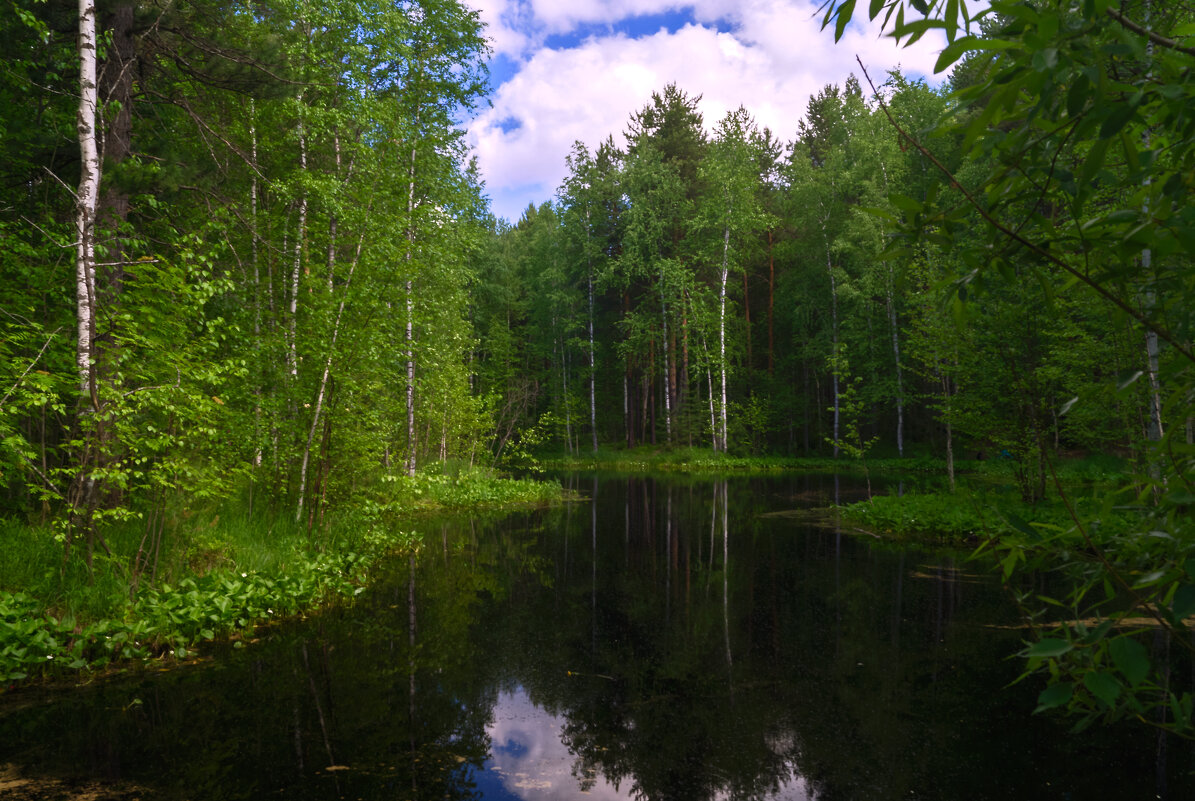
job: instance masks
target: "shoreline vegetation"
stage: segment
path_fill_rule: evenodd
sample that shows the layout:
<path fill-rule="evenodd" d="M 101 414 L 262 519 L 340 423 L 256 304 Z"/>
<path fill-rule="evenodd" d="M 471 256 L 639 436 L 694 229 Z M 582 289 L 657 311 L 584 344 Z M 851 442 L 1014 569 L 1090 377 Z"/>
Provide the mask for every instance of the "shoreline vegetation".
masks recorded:
<path fill-rule="evenodd" d="M 380 491 L 310 529 L 290 522 L 286 513 L 264 512 L 252 517 L 235 508 L 237 500 L 210 511 L 175 510 L 168 539 L 150 566 L 137 558 L 143 551 L 144 524 L 136 520 L 111 532 L 107 540 L 111 553 L 96 554 L 90 572 L 77 558 L 63 563 L 62 546 L 52 527 L 0 519 L 0 533 L 7 546 L 0 555 L 0 695 L 26 681 L 104 669 L 119 662 L 183 659 L 194 655 L 201 643 L 224 637 L 236 643 L 250 638 L 259 626 L 355 597 L 366 587 L 371 567 L 385 555 L 420 546 L 419 523 L 430 515 L 507 510 L 566 502 L 576 497 L 554 482 L 496 476 L 481 470 L 453 470 L 387 477 Z"/>
<path fill-rule="evenodd" d="M 581 497 L 554 482 L 535 478 L 502 478 L 487 471 L 449 466 L 414 476 L 388 475 L 373 495 L 311 528 L 285 522 L 286 514 L 245 515 L 243 498 L 205 512 L 177 510 L 168 544 L 138 576 L 132 569 L 144 533 L 136 521 L 108 537 L 112 554 L 97 554 L 90 574 L 78 559 L 64 564 L 53 529 L 0 520 L 8 550 L 0 558 L 0 693 L 38 678 L 58 678 L 134 661 L 186 659 L 204 642 L 224 637 L 235 643 L 252 638 L 255 628 L 357 596 L 368 584 L 370 568 L 385 555 L 420 546 L 419 520 L 444 513 L 498 511 L 576 501 Z M 866 533 L 901 545 L 970 548 L 993 537 L 1046 536 L 1066 531 L 1069 519 L 1065 504 L 1056 498 L 1030 505 L 1019 500 L 1009 466 L 998 460 L 958 462 L 955 467 L 964 480 L 955 492 L 934 483 L 943 473 L 943 461 L 929 457 L 849 459 L 732 456 L 695 449 L 638 449 L 534 461 L 533 472 L 612 471 L 627 473 L 675 472 L 740 475 L 835 471 L 845 475 L 867 474 L 881 483 L 898 475 L 917 479 L 918 487 L 906 493 L 882 487 L 869 499 L 833 507 L 849 533 Z M 1059 466 L 1060 481 L 1080 496 L 1070 500 L 1085 515 L 1096 514 L 1094 487 L 1103 491 L 1125 482 L 1120 460 L 1095 458 L 1066 461 Z M 1119 513 L 1109 524 L 1122 528 L 1131 518 Z"/>

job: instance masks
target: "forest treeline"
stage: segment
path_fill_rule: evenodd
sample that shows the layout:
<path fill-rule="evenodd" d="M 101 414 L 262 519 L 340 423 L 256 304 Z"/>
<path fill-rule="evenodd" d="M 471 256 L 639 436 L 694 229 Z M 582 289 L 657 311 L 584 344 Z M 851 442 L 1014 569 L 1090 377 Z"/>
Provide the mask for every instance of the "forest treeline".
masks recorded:
<path fill-rule="evenodd" d="M 1047 459 L 1061 451 L 1132 451 L 1165 431 L 1189 426 L 1186 411 L 1163 404 L 1160 376 L 1177 350 L 1160 345 L 1154 319 L 1182 340 L 1168 285 L 1190 254 L 1156 251 L 1146 270 L 1108 274 L 1120 305 L 1009 237 L 992 243 L 984 215 L 1000 214 L 1011 230 L 1079 225 L 1072 199 L 1116 211 L 1119 225 L 1153 211 L 1148 170 L 1176 157 L 1172 142 L 1145 149 L 1153 131 L 1132 77 L 1157 82 L 1151 36 L 1105 18 L 1053 14 L 1080 35 L 1122 41 L 1103 75 L 1087 70 L 1064 92 L 1057 131 L 1042 132 L 993 87 L 1007 43 L 991 31 L 1019 37 L 1034 58 L 1059 59 L 1058 49 L 1043 51 L 1015 14 L 992 18 L 986 34 L 954 42 L 950 80 L 940 90 L 897 73 L 846 77 L 811 98 L 797 131 L 770 132 L 741 107 L 716 121 L 702 119 L 698 98 L 673 83 L 627 119 L 624 147 L 611 131 L 595 150 L 577 142 L 567 160 L 568 178 L 550 200 L 509 226 L 489 213 L 483 187 L 463 141 L 462 119 L 485 97 L 487 44 L 477 14 L 457 2 L 97 2 L 90 52 L 79 26 L 87 15 L 62 5 L 18 2 L 3 19 L 3 199 L 0 201 L 0 466 L 5 510 L 65 519 L 89 544 L 106 517 L 159 516 L 179 496 L 201 501 L 251 487 L 264 499 L 313 522 L 327 502 L 346 501 L 385 476 L 448 460 L 489 463 L 542 447 L 576 452 L 644 444 L 709 448 L 739 454 L 860 456 L 867 451 L 1008 458 L 1028 500 L 1046 493 Z M 1096 107 L 1103 81 L 1129 99 L 1093 129 L 1066 128 Z M 1154 9 L 1151 26 L 1181 28 L 1187 12 Z M 1072 249 L 1089 273 L 1098 242 L 1083 237 Z M 1124 158 L 1108 155 L 1125 138 L 1143 143 Z M 85 56 L 95 52 L 89 111 Z M 1158 180 L 1168 197 L 1181 168 Z"/>
<path fill-rule="evenodd" d="M 671 445 L 742 454 L 862 456 L 868 450 L 943 457 L 953 482 L 953 455 L 1009 460 L 1026 501 L 1045 496 L 1049 458 L 1062 454 L 1112 451 L 1125 456 L 1168 425 L 1185 426 L 1186 418 L 1163 414 L 1156 377 L 1161 367 L 1156 343 L 1087 287 L 1075 286 L 1053 271 L 1039 274 L 1020 257 L 993 250 L 992 261 L 1009 280 L 995 280 L 926 239 L 894 247 L 890 221 L 913 221 L 928 198 L 958 209 L 964 200 L 946 173 L 969 183 L 997 168 L 994 156 L 969 152 L 963 134 L 934 128 L 957 110 L 951 97 L 978 81 L 978 65 L 964 62 L 939 91 L 894 71 L 865 92 L 855 75 L 811 97 L 806 115 L 787 141 L 757 124 L 741 106 L 706 129 L 697 97 L 669 84 L 628 120 L 625 149 L 611 136 L 593 151 L 578 141 L 568 159 L 569 174 L 555 200 L 528 208 L 515 226 L 499 228 L 486 254 L 473 306 L 480 343 L 478 385 L 496 398 L 497 448 L 531 429 L 575 454 L 608 446 Z M 1150 375 L 1119 393 L 1103 392 L 1118 376 Z M 971 211 L 957 225 L 982 228 L 980 214 Z M 973 282 L 986 285 L 978 302 L 966 303 Z M 899 131 L 918 138 L 930 151 L 915 148 Z"/>

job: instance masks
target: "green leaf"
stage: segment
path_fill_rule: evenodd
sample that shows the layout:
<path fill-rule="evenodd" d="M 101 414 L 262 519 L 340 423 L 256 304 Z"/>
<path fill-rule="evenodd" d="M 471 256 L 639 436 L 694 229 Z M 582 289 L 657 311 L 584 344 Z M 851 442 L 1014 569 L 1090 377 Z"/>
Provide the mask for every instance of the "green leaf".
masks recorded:
<path fill-rule="evenodd" d="M 1118 134 L 1129 123 L 1136 111 L 1136 106 L 1129 103 L 1117 103 L 1112 105 L 1100 128 L 1099 139 L 1108 139 Z"/>
<path fill-rule="evenodd" d="M 951 66 L 965 53 L 970 49 L 974 49 L 978 40 L 974 37 L 963 37 L 948 44 L 940 53 L 933 70 L 935 74 L 939 73 Z"/>
<path fill-rule="evenodd" d="M 1040 533 L 1020 517 L 1010 512 L 1004 512 L 1002 515 L 1007 522 L 1016 530 L 1034 540 L 1039 540 L 1041 537 Z"/>
<path fill-rule="evenodd" d="M 1195 585 L 1189 584 L 1182 584 L 1177 589 L 1174 594 L 1172 605 L 1172 609 L 1174 616 L 1181 621 L 1195 613 Z"/>
<path fill-rule="evenodd" d="M 1122 391 L 1127 388 L 1139 379 L 1143 375 L 1143 371 L 1139 370 L 1127 371 L 1119 376 L 1117 380 L 1117 390 Z"/>
<path fill-rule="evenodd" d="M 1083 684 L 1095 697 L 1109 707 L 1114 706 L 1122 691 L 1121 685 L 1112 674 L 1104 671 L 1092 671 L 1083 676 Z"/>
<path fill-rule="evenodd" d="M 1149 672 L 1150 662 L 1146 649 L 1139 642 L 1129 637 L 1120 637 L 1110 642 L 1108 647 L 1113 663 L 1125 677 L 1131 686 L 1135 686 L 1141 683 Z"/>
<path fill-rule="evenodd" d="M 1062 682 L 1049 686 L 1039 694 L 1038 705 L 1034 712 L 1036 714 L 1061 706 L 1069 702 L 1073 696 L 1074 685 L 1069 682 Z"/>
<path fill-rule="evenodd" d="M 840 40 L 844 32 L 852 17 L 856 0 L 844 0 L 838 8 L 836 20 L 835 35 L 834 37 L 836 42 Z"/>
<path fill-rule="evenodd" d="M 1073 644 L 1065 640 L 1053 639 L 1048 638 L 1039 641 L 1030 646 L 1025 655 L 1031 658 L 1054 658 L 1065 654 L 1073 650 Z"/>

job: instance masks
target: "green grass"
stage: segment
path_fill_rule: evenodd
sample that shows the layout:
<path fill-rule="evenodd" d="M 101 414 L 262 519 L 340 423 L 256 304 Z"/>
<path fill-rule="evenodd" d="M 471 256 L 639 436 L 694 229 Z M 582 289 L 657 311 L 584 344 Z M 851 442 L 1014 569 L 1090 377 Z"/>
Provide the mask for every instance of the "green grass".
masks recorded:
<path fill-rule="evenodd" d="M 1070 510 L 1062 500 L 1053 499 L 1032 504 L 1024 503 L 1012 490 L 982 490 L 879 496 L 843 507 L 841 511 L 845 519 L 878 535 L 900 541 L 946 545 L 975 545 L 990 538 L 1068 536 L 1079 542 Z M 1109 509 L 1101 493 L 1079 492 L 1067 498 L 1071 506 L 1087 526 L 1096 520 L 1104 535 L 1128 531 L 1139 517 L 1130 509 Z"/>
<path fill-rule="evenodd" d="M 632 449 L 601 449 L 596 453 L 585 452 L 570 456 L 541 456 L 538 461 L 542 467 L 557 470 L 611 470 L 627 472 L 757 473 L 796 472 L 861 472 L 866 469 L 875 472 L 893 472 L 927 474 L 936 473 L 945 474 L 945 463 L 943 459 L 921 455 L 903 457 L 888 456 L 859 460 L 843 456 L 837 459 L 828 456 L 800 457 L 774 455 L 741 456 L 718 453 L 706 448 L 640 446 Z M 963 473 L 976 471 L 986 463 L 977 461 L 961 460 L 956 463 L 956 472 Z"/>
<path fill-rule="evenodd" d="M 79 552 L 64 562 L 63 544 L 53 528 L 0 519 L 0 684 L 72 670 L 97 668 L 122 659 L 140 659 L 167 654 L 185 656 L 201 641 L 238 634 L 259 624 L 340 598 L 351 598 L 367 583 L 371 566 L 385 554 L 415 545 L 419 538 L 410 528 L 431 512 L 495 510 L 560 502 L 564 494 L 557 483 L 497 477 L 489 472 L 449 465 L 411 477 L 396 476 L 377 487 L 367 501 L 328 515 L 313 532 L 295 523 L 290 513 L 247 515 L 247 505 L 235 499 L 205 510 L 190 511 L 181 497 L 166 513 L 167 524 L 154 570 L 146 569 L 138 576 L 133 567 L 145 533 L 144 522 L 135 518 L 108 527 L 104 536 L 111 554 L 97 550 L 89 570 Z"/>

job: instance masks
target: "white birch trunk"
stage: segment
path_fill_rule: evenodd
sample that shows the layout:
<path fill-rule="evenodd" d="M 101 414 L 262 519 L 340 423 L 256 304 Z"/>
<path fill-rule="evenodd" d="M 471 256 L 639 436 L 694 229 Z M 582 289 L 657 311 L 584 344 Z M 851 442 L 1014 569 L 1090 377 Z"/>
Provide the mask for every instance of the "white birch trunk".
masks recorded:
<path fill-rule="evenodd" d="M 294 257 L 290 288 L 288 330 L 288 367 L 293 380 L 297 380 L 297 304 L 303 260 L 303 252 L 306 236 L 306 225 L 308 205 L 307 195 L 305 191 L 300 195 Z M 304 174 L 307 169 L 307 156 L 306 139 L 302 116 L 302 108 L 300 104 L 298 129 L 300 150 L 300 169 Z M 301 93 L 298 101 L 302 103 Z"/>
<path fill-rule="evenodd" d="M 1145 346 L 1149 384 L 1149 408 L 1147 438 L 1150 442 L 1161 442 L 1164 435 L 1162 415 L 1162 395 L 1159 376 L 1160 366 L 1159 360 L 1160 352 L 1159 338 L 1155 330 L 1147 328 L 1145 335 Z M 1157 298 L 1152 281 L 1152 252 L 1150 248 L 1144 248 L 1141 257 L 1142 273 L 1148 287 L 1144 293 L 1143 306 L 1147 314 L 1155 310 Z M 1149 457 L 1151 476 L 1166 483 L 1152 453 Z M 1151 3 L 1146 0 L 1144 7 L 1144 21 L 1147 29 L 1151 29 L 1152 17 Z M 1151 134 L 1147 128 L 1142 136 L 1144 149 L 1149 150 Z M 1152 59 L 1154 43 L 1150 39 L 1147 43 L 1147 60 Z M 1149 202 L 1147 194 L 1143 209 L 1144 216 L 1149 216 Z M 1152 179 L 1148 175 L 1142 183 L 1147 190 Z M 1152 69 L 1146 75 L 1152 77 Z"/>
<path fill-rule="evenodd" d="M 254 344 L 260 346 L 262 324 L 260 266 L 258 240 L 258 145 L 256 129 L 256 114 L 255 99 L 249 98 L 250 120 L 251 156 L 252 162 L 250 196 L 250 219 L 251 253 L 253 271 Z M 253 461 L 254 467 L 261 467 L 263 455 L 261 444 L 262 392 L 260 372 L 254 380 L 254 431 L 255 449 Z"/>
<path fill-rule="evenodd" d="M 78 12 L 79 20 L 78 52 L 80 63 L 80 100 L 77 117 L 77 130 L 80 148 L 81 174 L 76 200 L 75 232 L 76 236 L 77 363 L 81 397 L 90 400 L 92 409 L 98 408 L 98 403 L 92 347 L 96 298 L 95 291 L 95 258 L 94 237 L 101 173 L 96 130 L 98 96 L 96 63 L 97 47 L 96 0 L 79 0 Z"/>
<path fill-rule="evenodd" d="M 663 381 L 665 408 L 666 433 L 667 441 L 671 443 L 671 409 L 670 372 L 668 342 L 667 307 L 665 289 L 665 271 L 661 262 L 660 275 L 660 286 L 662 325 Z"/>
<path fill-rule="evenodd" d="M 832 379 L 833 407 L 833 455 L 835 459 L 839 454 L 840 406 L 839 388 L 838 345 L 838 322 L 836 284 L 834 276 L 828 236 L 825 240 L 827 267 L 830 282 L 831 296 L 832 326 L 832 356 L 833 360 Z M 823 221 L 823 233 L 825 238 L 825 225 Z"/>
<path fill-rule="evenodd" d="M 707 367 L 707 378 L 708 400 L 711 430 L 711 442 L 714 453 L 719 452 L 718 431 L 717 420 L 714 399 L 714 389 L 712 379 L 712 371 Z"/>
<path fill-rule="evenodd" d="M 330 341 L 320 382 L 308 436 L 301 461 L 299 486 L 295 520 L 296 524 L 301 521 L 305 497 L 308 469 L 313 441 L 319 425 L 327 391 L 331 365 L 340 328 L 341 321 L 353 275 L 361 254 L 364 236 L 361 235 L 345 284 L 334 322 Z"/>
<path fill-rule="evenodd" d="M 899 332 L 892 281 L 892 269 L 889 264 L 887 291 L 887 303 L 891 334 L 896 382 L 896 399 L 897 421 L 896 438 L 899 457 L 903 457 L 904 423 L 903 380 L 899 342 Z"/>
<path fill-rule="evenodd" d="M 408 206 L 407 249 L 405 257 L 407 269 L 407 277 L 404 283 L 406 318 L 405 322 L 406 390 L 406 414 L 408 449 L 408 454 L 406 467 L 408 476 L 414 477 L 417 466 L 417 458 L 415 416 L 415 365 L 413 320 L 414 316 L 413 279 L 412 275 L 415 234 L 415 223 L 414 219 L 417 153 L 417 147 L 413 138 L 408 169 Z M 415 107 L 413 131 L 417 131 L 420 117 L 420 107 Z"/>
<path fill-rule="evenodd" d="M 595 354 L 594 319 L 594 295 L 592 259 L 589 252 L 591 232 L 590 227 L 590 213 L 587 205 L 586 210 L 587 263 L 588 314 L 589 366 L 590 375 L 589 388 L 590 418 L 592 438 L 592 449 L 595 454 L 598 449 L 598 441 L 596 425 L 596 392 L 595 388 L 596 378 Z"/>
<path fill-rule="evenodd" d="M 946 442 L 946 466 L 950 489 L 953 493 L 955 489 L 955 474 L 953 444 L 952 427 L 951 402 L 952 395 L 951 380 L 946 374 L 939 374 L 943 390 L 945 409 L 944 421 Z"/>
<path fill-rule="evenodd" d="M 720 391 L 720 415 L 721 431 L 719 437 L 720 450 L 725 453 L 727 449 L 727 381 L 726 358 L 725 326 L 728 268 L 729 238 L 730 232 L 728 224 L 724 228 L 724 248 L 720 279 L 719 335 L 721 384 Z"/>

